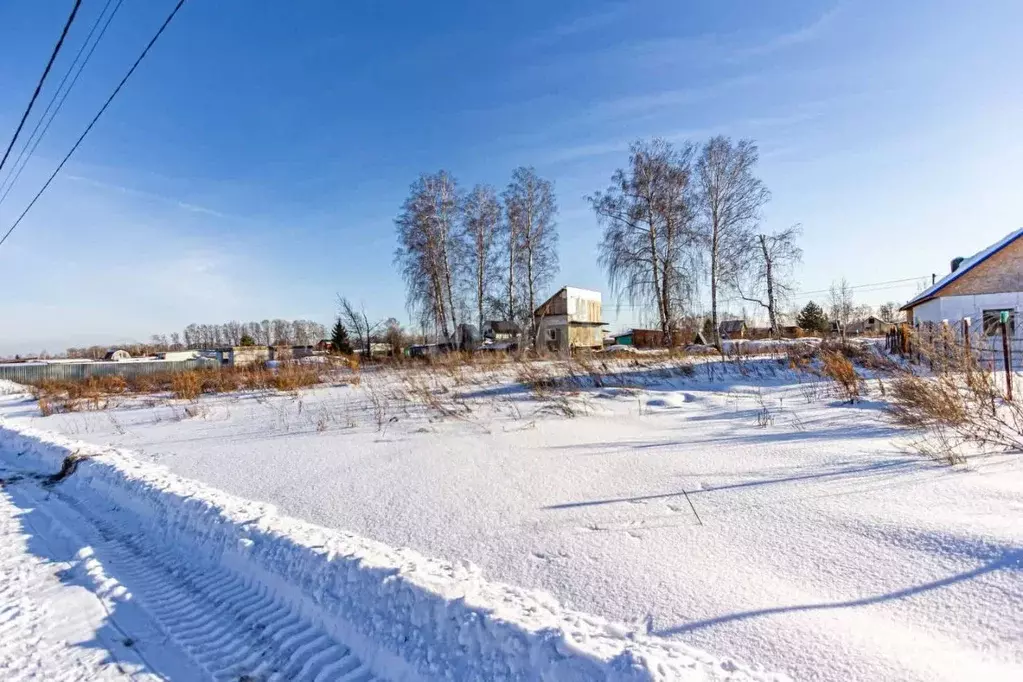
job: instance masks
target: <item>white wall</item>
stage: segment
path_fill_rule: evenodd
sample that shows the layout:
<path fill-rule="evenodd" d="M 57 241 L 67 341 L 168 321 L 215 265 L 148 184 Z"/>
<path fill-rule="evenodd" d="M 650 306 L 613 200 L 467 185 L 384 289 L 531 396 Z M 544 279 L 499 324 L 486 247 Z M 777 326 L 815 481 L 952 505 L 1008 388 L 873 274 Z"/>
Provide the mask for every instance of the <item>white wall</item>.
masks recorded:
<path fill-rule="evenodd" d="M 566 287 L 567 305 L 567 312 L 572 321 L 583 321 L 600 322 L 602 297 L 601 292 L 572 287 Z"/>
<path fill-rule="evenodd" d="M 1023 292 L 1008 292 L 1010 293 L 987 294 L 939 297 L 915 307 L 913 311 L 914 324 L 928 322 L 940 323 L 946 319 L 951 326 L 961 324 L 961 320 L 968 317 L 971 321 L 971 327 L 975 334 L 982 330 L 982 310 L 1007 309 L 1015 310 L 1016 322 L 1015 339 L 1023 338 Z"/>

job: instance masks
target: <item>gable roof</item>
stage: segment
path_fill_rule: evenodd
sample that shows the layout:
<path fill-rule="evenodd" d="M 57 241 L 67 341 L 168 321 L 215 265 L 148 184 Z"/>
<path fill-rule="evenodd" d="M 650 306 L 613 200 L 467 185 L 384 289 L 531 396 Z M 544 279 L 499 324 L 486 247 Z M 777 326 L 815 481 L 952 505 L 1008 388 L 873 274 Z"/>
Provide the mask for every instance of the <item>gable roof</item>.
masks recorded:
<path fill-rule="evenodd" d="M 725 320 L 720 323 L 719 328 L 721 333 L 730 333 L 742 331 L 746 326 L 745 320 L 740 319 L 735 319 L 731 320 Z"/>
<path fill-rule="evenodd" d="M 967 272 L 1012 243 L 1023 235 L 1023 228 L 1019 228 L 983 250 L 964 260 L 956 270 L 946 275 L 916 296 L 900 308 L 901 312 L 923 303 L 937 296 L 941 290 Z"/>

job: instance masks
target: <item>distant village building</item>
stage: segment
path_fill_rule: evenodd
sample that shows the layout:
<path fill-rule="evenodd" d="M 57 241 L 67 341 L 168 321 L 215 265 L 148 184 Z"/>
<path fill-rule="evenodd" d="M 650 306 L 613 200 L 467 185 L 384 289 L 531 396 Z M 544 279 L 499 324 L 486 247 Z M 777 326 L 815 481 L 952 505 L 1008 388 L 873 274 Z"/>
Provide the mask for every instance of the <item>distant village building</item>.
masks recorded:
<path fill-rule="evenodd" d="M 522 330 L 519 324 L 513 321 L 501 320 L 496 321 L 488 321 L 485 325 L 483 333 L 484 338 L 494 342 L 499 342 L 516 340 L 522 335 Z"/>
<path fill-rule="evenodd" d="M 369 345 L 370 357 L 382 357 L 392 355 L 392 345 L 388 343 L 376 342 L 371 342 Z M 358 355 L 365 356 L 365 349 L 360 347 L 354 349 L 354 353 Z"/>
<path fill-rule="evenodd" d="M 731 340 L 738 339 L 742 339 L 746 337 L 747 328 L 746 321 L 739 319 L 721 321 L 719 325 L 719 331 L 721 338 Z"/>
<path fill-rule="evenodd" d="M 666 340 L 663 331 L 656 329 L 645 329 L 635 328 L 614 336 L 614 341 L 615 345 L 632 346 L 642 349 L 663 348 L 667 346 Z"/>
<path fill-rule="evenodd" d="M 288 345 L 275 345 L 268 348 L 269 361 L 286 362 L 292 360 L 294 355 L 293 347 Z"/>
<path fill-rule="evenodd" d="M 214 355 L 217 361 L 221 366 L 238 367 L 248 366 L 256 364 L 263 364 L 271 359 L 270 349 L 266 346 L 234 346 L 216 349 Z"/>
<path fill-rule="evenodd" d="M 184 350 L 180 351 L 171 351 L 156 353 L 156 358 L 165 361 L 185 361 L 194 359 L 199 356 L 199 352 L 196 350 Z"/>
<path fill-rule="evenodd" d="M 573 287 L 563 287 L 534 311 L 534 327 L 536 331 L 536 346 L 551 352 L 561 352 L 579 348 L 598 349 L 602 347 L 603 330 L 601 292 Z"/>
<path fill-rule="evenodd" d="M 109 361 L 122 361 L 131 359 L 131 355 L 126 350 L 120 349 L 109 349 L 104 357 L 104 360 Z"/>
<path fill-rule="evenodd" d="M 969 258 L 956 258 L 951 261 L 950 272 L 905 304 L 901 310 L 906 312 L 908 323 L 913 326 L 933 325 L 945 322 L 958 327 L 964 319 L 969 319 L 972 331 L 992 336 L 999 333 L 1002 314 L 1007 317 L 1009 331 L 1014 338 L 1018 336 L 1017 316 L 1023 304 L 1023 227 L 1011 233 Z"/>
<path fill-rule="evenodd" d="M 847 332 L 850 334 L 864 336 L 881 336 L 892 330 L 896 325 L 885 321 L 875 316 L 869 316 L 865 318 L 851 322 L 847 327 Z"/>

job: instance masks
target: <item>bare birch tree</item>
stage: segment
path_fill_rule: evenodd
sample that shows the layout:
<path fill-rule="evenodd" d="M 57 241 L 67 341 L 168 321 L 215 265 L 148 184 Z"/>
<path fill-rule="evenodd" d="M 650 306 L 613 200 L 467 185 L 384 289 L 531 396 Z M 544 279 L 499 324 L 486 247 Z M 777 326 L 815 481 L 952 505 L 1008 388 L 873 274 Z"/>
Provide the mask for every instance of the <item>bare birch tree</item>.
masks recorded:
<path fill-rule="evenodd" d="M 350 300 L 338 294 L 339 319 L 350 335 L 354 337 L 364 352 L 365 357 L 370 357 L 371 351 L 372 336 L 381 325 L 382 321 L 370 322 L 364 307 L 357 308 Z"/>
<path fill-rule="evenodd" d="M 499 258 L 498 242 L 501 219 L 501 205 L 493 188 L 488 186 L 478 185 L 464 198 L 461 214 L 462 219 L 460 239 L 465 251 L 464 257 L 469 277 L 470 298 L 475 305 L 479 333 L 483 334 L 484 308 L 490 298 L 493 287 L 498 278 Z"/>
<path fill-rule="evenodd" d="M 272 345 L 291 345 L 293 340 L 292 332 L 293 328 L 291 322 L 283 319 L 274 319 L 271 324 L 272 326 Z"/>
<path fill-rule="evenodd" d="M 720 334 L 718 316 L 718 294 L 722 284 L 734 279 L 736 271 L 742 267 L 747 255 L 743 247 L 759 219 L 761 207 L 769 200 L 770 193 L 754 173 L 759 156 L 756 144 L 751 140 L 740 140 L 734 144 L 729 137 L 715 136 L 705 144 L 697 164 L 701 195 L 701 204 L 710 263 L 709 277 L 711 301 L 711 318 L 715 345 L 720 346 Z"/>
<path fill-rule="evenodd" d="M 695 289 L 695 262 L 698 258 L 699 235 L 695 223 L 695 202 L 693 176 L 694 145 L 687 143 L 677 149 L 664 140 L 656 139 L 650 142 L 636 142 L 630 148 L 630 166 L 628 170 L 617 170 L 608 189 L 589 198 L 604 229 L 600 250 L 600 262 L 607 273 L 613 291 L 635 305 L 650 305 L 656 308 L 659 322 L 665 341 L 670 347 L 675 344 L 681 318 L 691 302 Z"/>
<path fill-rule="evenodd" d="M 395 253 L 395 262 L 401 266 L 406 286 L 406 299 L 409 310 L 425 322 L 429 321 L 448 340 L 458 327 L 455 279 L 458 255 L 457 226 L 459 203 L 456 183 L 449 173 L 442 171 L 432 175 L 424 174 L 412 185 L 410 193 L 395 221 L 399 245 Z"/>
<path fill-rule="evenodd" d="M 767 311 L 772 336 L 779 336 L 779 308 L 793 293 L 792 275 L 795 264 L 801 261 L 802 251 L 796 243 L 802 229 L 797 225 L 778 233 L 749 235 L 743 250 L 747 253 L 748 267 L 736 269 L 732 274 L 731 285 L 742 300 L 758 304 Z"/>
<path fill-rule="evenodd" d="M 528 311 L 531 340 L 535 341 L 532 315 L 536 307 L 536 295 L 545 289 L 557 274 L 559 267 L 557 250 L 558 240 L 555 219 L 557 212 L 557 204 L 552 183 L 538 176 L 532 167 L 520 167 L 513 172 L 512 179 L 504 194 L 507 213 L 509 242 L 509 281 L 510 303 L 514 297 L 514 277 L 518 278 Z"/>
<path fill-rule="evenodd" d="M 844 277 L 840 280 L 832 283 L 829 294 L 830 319 L 839 324 L 839 330 L 844 341 L 846 337 L 846 328 L 852 319 L 855 312 L 855 306 L 852 287 Z"/>

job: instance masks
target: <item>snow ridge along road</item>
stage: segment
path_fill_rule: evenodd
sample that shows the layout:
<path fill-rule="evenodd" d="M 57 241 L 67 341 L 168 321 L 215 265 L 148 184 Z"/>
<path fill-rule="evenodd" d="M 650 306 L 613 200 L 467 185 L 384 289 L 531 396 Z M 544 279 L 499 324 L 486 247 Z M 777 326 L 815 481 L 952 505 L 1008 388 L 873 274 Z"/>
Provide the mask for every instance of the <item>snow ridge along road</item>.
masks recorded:
<path fill-rule="evenodd" d="M 0 425 L 0 504 L 6 532 L 11 517 L 22 518 L 24 531 L 39 542 L 62 547 L 65 554 L 48 549 L 51 561 L 66 559 L 63 581 L 87 588 L 103 610 L 95 637 L 116 665 L 101 661 L 103 674 L 73 674 L 68 666 L 43 672 L 46 679 L 114 679 L 120 672 L 138 679 L 281 680 L 571 680 L 778 680 L 785 679 L 620 625 L 566 610 L 545 594 L 484 581 L 475 566 L 450 564 L 276 515 L 273 507 L 239 499 L 140 462 L 127 453 L 78 443 L 37 431 L 15 431 Z M 0 641 L 0 671 L 14 680 L 27 646 L 15 636 Z M 61 481 L 46 479 L 71 457 L 79 460 Z M 5 579 L 4 602 L 24 600 Z M 0 610 L 0 629 L 19 618 Z M 3 571 L 18 558 L 3 556 Z"/>

